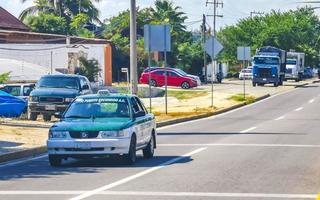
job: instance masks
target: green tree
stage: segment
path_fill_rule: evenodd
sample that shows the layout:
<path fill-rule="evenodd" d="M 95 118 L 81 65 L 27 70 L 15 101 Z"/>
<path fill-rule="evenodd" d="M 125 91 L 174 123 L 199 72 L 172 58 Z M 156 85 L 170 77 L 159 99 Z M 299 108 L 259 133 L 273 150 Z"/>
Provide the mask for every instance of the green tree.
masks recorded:
<path fill-rule="evenodd" d="M 49 14 L 41 13 L 37 16 L 31 16 L 26 19 L 27 23 L 32 30 L 36 32 L 46 33 L 59 34 L 66 34 L 67 32 L 67 24 L 65 19 L 61 17 L 56 16 L 53 14 Z"/>
<path fill-rule="evenodd" d="M 80 59 L 79 57 L 80 64 L 80 68 L 77 69 L 77 74 L 79 74 L 87 77 L 91 82 L 95 81 L 96 77 L 97 77 L 99 72 L 100 72 L 99 64 L 97 60 L 95 59 L 87 60 L 86 58 L 82 57 Z"/>
<path fill-rule="evenodd" d="M 224 46 L 224 50 L 220 57 L 221 60 L 234 64 L 238 63 L 236 56 L 236 50 L 237 46 L 247 45 L 252 47 L 253 55 L 256 48 L 263 46 L 274 46 L 289 51 L 291 48 L 297 51 L 306 53 L 306 64 L 312 66 L 316 65 L 319 61 L 318 53 L 317 49 L 319 49 L 320 22 L 313 9 L 307 7 L 295 10 L 291 10 L 286 12 L 273 11 L 263 16 L 241 19 L 236 25 L 227 27 L 221 30 L 217 35 Z"/>
<path fill-rule="evenodd" d="M 83 13 L 81 13 L 77 15 L 71 20 L 70 28 L 72 33 L 75 35 L 82 36 L 80 37 L 93 38 L 95 36 L 94 33 L 90 32 L 89 30 L 85 28 L 85 26 L 89 21 L 89 16 Z"/>
<path fill-rule="evenodd" d="M 93 2 L 99 2 L 103 0 L 33 0 L 34 4 L 33 6 L 29 7 L 22 11 L 19 17 L 23 22 L 28 16 L 36 16 L 40 13 L 53 14 L 57 16 L 63 17 L 67 22 L 69 24 L 74 17 L 80 12 L 85 14 L 89 17 L 89 21 L 92 22 L 99 22 L 100 24 L 99 15 L 99 10 L 94 6 Z M 31 0 L 20 0 L 23 2 L 29 1 Z"/>
<path fill-rule="evenodd" d="M 10 76 L 10 72 L 6 73 L 0 74 L 0 84 L 4 83 L 9 80 Z"/>

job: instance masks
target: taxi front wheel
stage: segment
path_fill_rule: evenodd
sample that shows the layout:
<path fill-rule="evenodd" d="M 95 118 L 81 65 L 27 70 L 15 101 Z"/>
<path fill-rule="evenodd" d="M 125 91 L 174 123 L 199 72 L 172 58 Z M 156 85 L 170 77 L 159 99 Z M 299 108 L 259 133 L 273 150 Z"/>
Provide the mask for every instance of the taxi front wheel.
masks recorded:
<path fill-rule="evenodd" d="M 55 167 L 60 166 L 61 166 L 62 162 L 62 157 L 57 155 L 49 155 L 48 158 L 49 156 L 49 161 L 50 165 Z"/>
<path fill-rule="evenodd" d="M 154 140 L 154 136 L 152 133 L 149 143 L 145 149 L 143 149 L 143 154 L 144 158 L 147 158 L 148 159 L 153 157 L 154 153 L 154 144 L 155 144 Z"/>
<path fill-rule="evenodd" d="M 124 159 L 126 163 L 127 164 L 131 165 L 135 163 L 136 159 L 136 137 L 134 134 L 131 138 L 131 140 L 128 154 L 126 154 L 124 155 Z"/>

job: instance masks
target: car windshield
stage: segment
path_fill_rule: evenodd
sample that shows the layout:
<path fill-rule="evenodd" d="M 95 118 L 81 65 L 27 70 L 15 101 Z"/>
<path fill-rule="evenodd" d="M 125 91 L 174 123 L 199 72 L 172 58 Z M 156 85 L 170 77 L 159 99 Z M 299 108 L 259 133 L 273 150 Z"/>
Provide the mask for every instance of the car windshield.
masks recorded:
<path fill-rule="evenodd" d="M 79 89 L 79 85 L 77 79 L 72 77 L 42 77 L 38 83 L 38 87 L 43 88 L 62 88 L 75 89 Z"/>
<path fill-rule="evenodd" d="M 174 70 L 178 72 L 179 73 L 184 76 L 189 75 L 187 73 L 180 69 L 175 68 Z"/>
<path fill-rule="evenodd" d="M 286 64 L 291 65 L 296 65 L 296 60 L 295 60 L 289 59 L 291 60 L 287 60 L 286 63 Z"/>
<path fill-rule="evenodd" d="M 254 63 L 257 64 L 270 64 L 275 65 L 279 64 L 279 59 L 275 57 L 255 57 L 254 59 Z"/>
<path fill-rule="evenodd" d="M 250 69 L 243 69 L 242 72 L 245 73 L 251 73 L 253 71 Z"/>
<path fill-rule="evenodd" d="M 85 99 L 78 99 L 73 103 L 72 104 L 66 112 L 64 116 L 64 118 L 129 118 L 130 116 L 130 111 L 128 102 L 126 98 L 114 98 L 110 97 L 110 98 Z"/>

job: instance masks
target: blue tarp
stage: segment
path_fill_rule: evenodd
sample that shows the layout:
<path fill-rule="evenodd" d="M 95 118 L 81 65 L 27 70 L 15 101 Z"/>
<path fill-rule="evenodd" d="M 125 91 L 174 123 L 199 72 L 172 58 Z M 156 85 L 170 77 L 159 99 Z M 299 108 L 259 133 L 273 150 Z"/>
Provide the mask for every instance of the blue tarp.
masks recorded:
<path fill-rule="evenodd" d="M 17 97 L 11 95 L 5 92 L 1 91 L 0 92 L 0 117 L 8 117 L 10 118 L 14 117 L 18 117 L 22 114 L 25 109 L 27 105 L 27 102 Z"/>

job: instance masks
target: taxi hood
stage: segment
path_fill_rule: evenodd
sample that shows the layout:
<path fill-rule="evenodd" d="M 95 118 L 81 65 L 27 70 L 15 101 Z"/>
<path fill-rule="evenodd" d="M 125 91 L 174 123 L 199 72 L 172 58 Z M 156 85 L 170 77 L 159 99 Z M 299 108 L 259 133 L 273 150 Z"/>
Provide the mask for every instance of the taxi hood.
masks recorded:
<path fill-rule="evenodd" d="M 133 122 L 131 118 L 107 118 L 85 119 L 77 119 L 72 118 L 68 119 L 65 119 L 62 121 L 55 124 L 51 127 L 51 130 L 62 131 L 115 131 L 125 129 L 130 127 L 133 123 Z"/>

